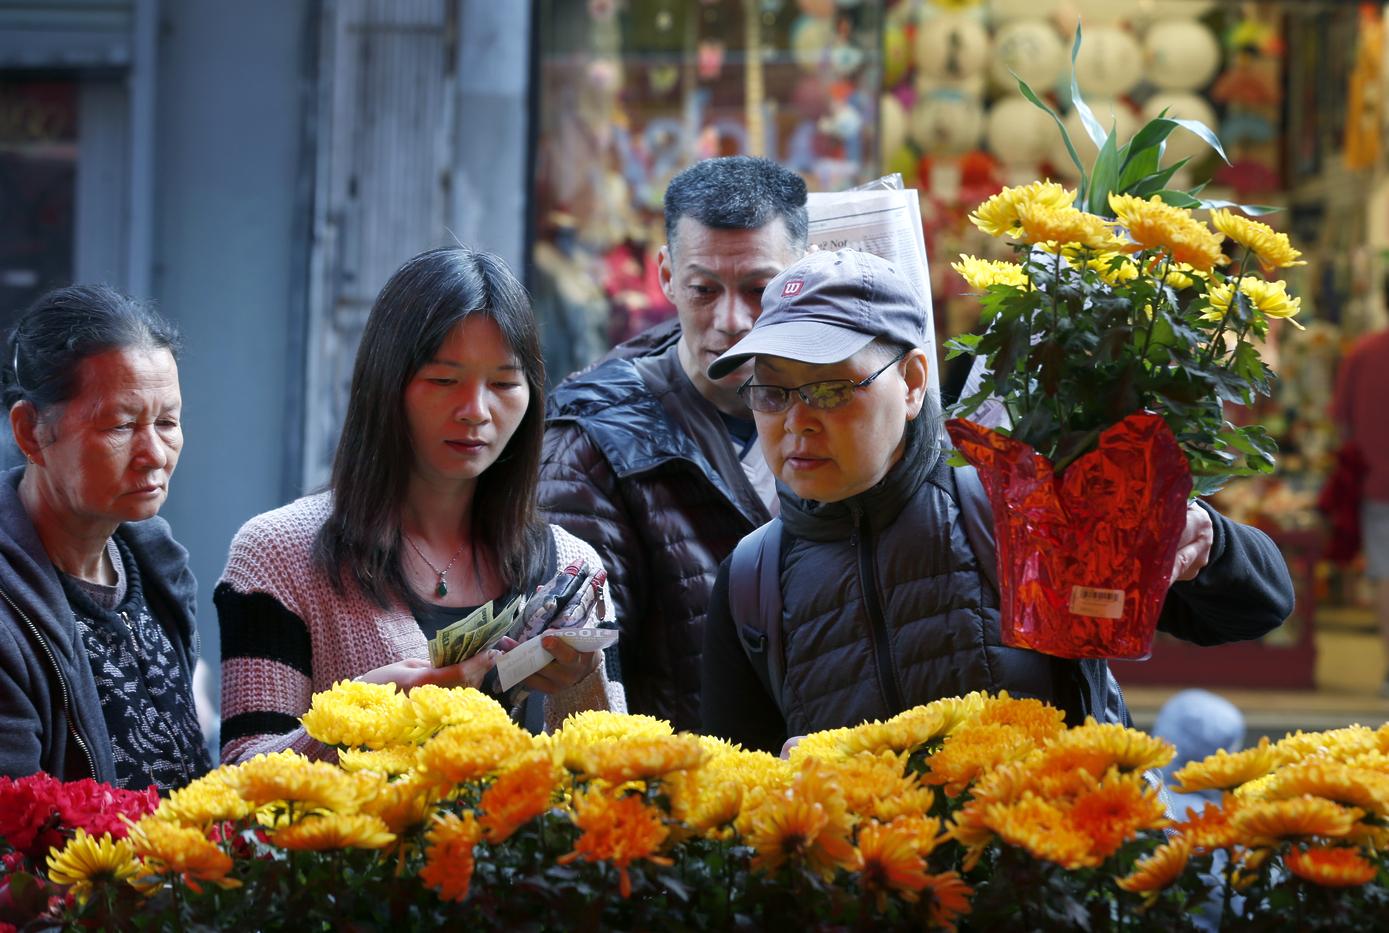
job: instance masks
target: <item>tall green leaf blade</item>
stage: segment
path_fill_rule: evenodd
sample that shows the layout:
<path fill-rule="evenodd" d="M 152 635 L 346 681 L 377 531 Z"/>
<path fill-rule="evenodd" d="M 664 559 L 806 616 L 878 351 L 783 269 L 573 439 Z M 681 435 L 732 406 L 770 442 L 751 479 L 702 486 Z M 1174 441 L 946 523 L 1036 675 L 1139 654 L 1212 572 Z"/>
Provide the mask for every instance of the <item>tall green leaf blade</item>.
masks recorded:
<path fill-rule="evenodd" d="M 1071 56 L 1072 70 L 1070 88 L 1073 107 L 1079 115 L 1083 126 L 1097 149 L 1103 146 L 1107 135 L 1081 94 L 1076 75 L 1075 65 L 1081 45 L 1082 35 L 1081 23 L 1078 18 Z"/>
<path fill-rule="evenodd" d="M 1235 209 L 1254 216 L 1259 216 L 1282 211 L 1282 207 L 1266 205 L 1244 205 L 1226 200 L 1212 199 L 1205 199 L 1198 202 L 1199 207 L 1205 209 Z"/>
<path fill-rule="evenodd" d="M 1108 203 L 1108 196 L 1117 181 L 1119 165 L 1116 144 L 1117 128 L 1109 133 L 1103 144 L 1093 170 L 1088 196 L 1089 212 L 1099 216 L 1112 218 L 1114 215 Z"/>
<path fill-rule="evenodd" d="M 1167 189 L 1154 192 L 1164 202 L 1175 207 L 1188 208 L 1197 208 L 1201 207 L 1201 201 L 1185 192 Z"/>
<path fill-rule="evenodd" d="M 1162 145 L 1170 134 L 1178 125 L 1175 120 L 1161 116 L 1151 120 L 1140 129 L 1131 140 L 1129 162 L 1135 161 L 1143 153 L 1150 150 L 1160 153 Z"/>
<path fill-rule="evenodd" d="M 1215 133 L 1202 122 L 1195 120 L 1168 117 L 1168 119 L 1197 136 L 1214 149 L 1224 162 L 1228 165 L 1230 161 Z"/>
<path fill-rule="evenodd" d="M 1065 126 L 1059 115 L 1047 104 L 1039 98 L 1026 82 L 1010 70 L 1010 72 L 1017 82 L 1020 91 L 1027 100 L 1051 116 L 1060 131 L 1062 139 L 1068 153 L 1079 173 L 1078 200 L 1084 198 L 1086 187 L 1087 174 Z"/>
<path fill-rule="evenodd" d="M 1146 198 L 1157 191 L 1163 190 L 1174 175 L 1191 160 L 1183 159 L 1166 168 L 1140 179 L 1136 182 L 1126 186 L 1121 177 L 1121 182 L 1117 192 Z"/>

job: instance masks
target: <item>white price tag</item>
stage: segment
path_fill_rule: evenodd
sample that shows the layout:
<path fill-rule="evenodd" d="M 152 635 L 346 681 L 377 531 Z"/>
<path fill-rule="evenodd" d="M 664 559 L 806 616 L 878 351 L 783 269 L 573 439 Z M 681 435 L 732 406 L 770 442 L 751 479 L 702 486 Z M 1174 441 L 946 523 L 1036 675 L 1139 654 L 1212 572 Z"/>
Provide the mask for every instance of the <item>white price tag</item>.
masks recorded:
<path fill-rule="evenodd" d="M 549 630 L 513 648 L 501 656 L 496 663 L 500 687 L 505 691 L 540 670 L 553 660 L 553 656 L 542 646 L 542 638 L 547 637 L 559 638 L 577 651 L 590 652 L 602 650 L 617 642 L 619 634 L 616 629 L 582 628 Z"/>
<path fill-rule="evenodd" d="M 1077 615 L 1110 619 L 1118 619 L 1122 617 L 1125 605 L 1125 592 L 1121 590 L 1106 589 L 1078 586 L 1072 586 L 1069 611 Z"/>

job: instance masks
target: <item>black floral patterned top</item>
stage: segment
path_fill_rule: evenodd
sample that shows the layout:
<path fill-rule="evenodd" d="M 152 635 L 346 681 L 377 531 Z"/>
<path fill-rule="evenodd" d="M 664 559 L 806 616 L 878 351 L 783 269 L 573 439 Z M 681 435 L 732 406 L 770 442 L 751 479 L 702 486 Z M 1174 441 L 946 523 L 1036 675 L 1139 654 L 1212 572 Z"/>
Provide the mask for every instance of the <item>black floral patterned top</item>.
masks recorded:
<path fill-rule="evenodd" d="M 210 769 L 211 761 L 198 721 L 192 691 L 192 670 L 182 670 L 184 664 L 160 621 L 154 616 L 144 594 L 136 561 L 124 543 L 113 537 L 107 548 L 118 575 L 116 586 L 104 586 L 59 574 L 92 670 L 111 742 L 119 787 L 138 789 L 153 784 L 163 791 L 183 786 Z"/>

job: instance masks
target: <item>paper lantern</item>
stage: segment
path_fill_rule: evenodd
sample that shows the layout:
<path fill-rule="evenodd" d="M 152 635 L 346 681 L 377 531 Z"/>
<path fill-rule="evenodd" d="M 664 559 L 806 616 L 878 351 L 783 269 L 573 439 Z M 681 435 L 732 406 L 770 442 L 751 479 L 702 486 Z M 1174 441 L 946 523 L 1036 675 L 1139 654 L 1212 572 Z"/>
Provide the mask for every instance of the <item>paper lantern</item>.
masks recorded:
<path fill-rule="evenodd" d="M 1021 97 L 1010 97 L 1001 100 L 992 107 L 987 116 L 986 139 L 989 150 L 1004 164 L 1009 166 L 1034 165 L 1046 158 L 1053 141 L 1058 135 L 1054 121 L 1045 113 Z"/>
<path fill-rule="evenodd" d="M 1076 78 L 1085 96 L 1113 98 L 1127 94 L 1142 77 L 1142 51 L 1138 43 L 1128 31 L 1112 26 L 1098 26 L 1086 29 L 1075 67 Z"/>
<path fill-rule="evenodd" d="M 976 148 L 983 130 L 984 119 L 983 110 L 977 98 L 946 88 L 933 91 L 919 98 L 910 118 L 908 131 L 914 143 L 924 152 L 931 154 L 958 154 Z"/>
<path fill-rule="evenodd" d="M 1106 133 L 1114 126 L 1118 135 L 1115 145 L 1124 145 L 1139 128 L 1139 118 L 1133 109 L 1122 101 L 1097 99 L 1087 101 L 1095 117 Z M 1079 113 L 1073 109 L 1062 118 L 1071 141 L 1088 172 L 1098 154 L 1098 148 L 1091 140 L 1085 129 Z M 1071 179 L 1079 177 L 1059 133 L 1055 131 L 1053 123 L 1053 136 L 1049 160 L 1061 176 Z"/>
<path fill-rule="evenodd" d="M 1202 97 L 1188 93 L 1159 93 L 1152 96 L 1144 105 L 1143 116 L 1145 120 L 1155 119 L 1166 107 L 1170 117 L 1200 121 L 1215 132 L 1217 117 L 1211 105 Z M 1163 161 L 1164 166 L 1184 158 L 1201 159 L 1213 151 L 1209 145 L 1183 128 L 1176 128 L 1168 138 Z"/>
<path fill-rule="evenodd" d="M 1194 20 L 1204 15 L 1217 5 L 1215 0 L 1149 0 L 1140 7 L 1141 18 L 1152 21 L 1185 19 Z"/>
<path fill-rule="evenodd" d="M 915 53 L 916 63 L 919 73 L 929 78 L 943 80 L 957 80 L 984 73 L 990 57 L 990 42 L 987 29 L 971 16 L 950 14 L 938 16 L 922 22 L 917 31 Z"/>
<path fill-rule="evenodd" d="M 828 19 L 806 16 L 801 16 L 792 25 L 790 31 L 790 44 L 792 56 L 798 65 L 807 70 L 818 71 L 827 63 L 829 51 L 834 42 L 834 32 L 832 22 Z"/>
<path fill-rule="evenodd" d="M 1068 31 L 1073 31 L 1078 18 L 1084 25 L 1085 43 L 1089 44 L 1090 26 L 1109 25 L 1128 18 L 1132 5 L 1114 0 L 1059 0 L 1054 14 L 1057 21 Z"/>
<path fill-rule="evenodd" d="M 1148 32 L 1144 42 L 1146 54 L 1146 77 L 1158 88 L 1169 91 L 1192 91 L 1204 87 L 1213 79 L 1221 63 L 1220 43 L 1207 27 L 1199 22 L 1188 20 L 1168 20 L 1155 23 Z"/>
<path fill-rule="evenodd" d="M 907 112 L 899 99 L 894 94 L 888 93 L 880 96 L 878 118 L 879 150 L 884 162 L 888 154 L 896 152 L 905 145 L 907 138 Z"/>
<path fill-rule="evenodd" d="M 1053 27 L 1047 22 L 1037 19 L 1021 19 L 1004 24 L 995 35 L 991 75 L 1000 86 L 1012 87 L 1014 82 L 1010 70 L 1040 93 L 1051 85 L 1068 64 L 1068 53 Z"/>

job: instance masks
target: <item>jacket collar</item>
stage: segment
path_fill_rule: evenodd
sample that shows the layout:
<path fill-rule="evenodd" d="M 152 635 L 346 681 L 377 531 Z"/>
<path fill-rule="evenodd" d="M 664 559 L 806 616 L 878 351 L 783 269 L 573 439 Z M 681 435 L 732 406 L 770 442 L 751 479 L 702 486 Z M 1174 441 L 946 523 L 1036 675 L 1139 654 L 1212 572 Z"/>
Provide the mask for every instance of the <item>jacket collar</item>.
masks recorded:
<path fill-rule="evenodd" d="M 848 538 L 855 528 L 857 514 L 863 516 L 871 528 L 883 528 L 890 524 L 902 511 L 934 469 L 940 458 L 940 449 L 924 440 L 914 444 L 909 433 L 908 442 L 901 458 L 875 486 L 847 499 L 829 503 L 799 498 L 784 485 L 779 484 L 782 519 L 789 534 L 813 541 L 833 541 Z"/>

